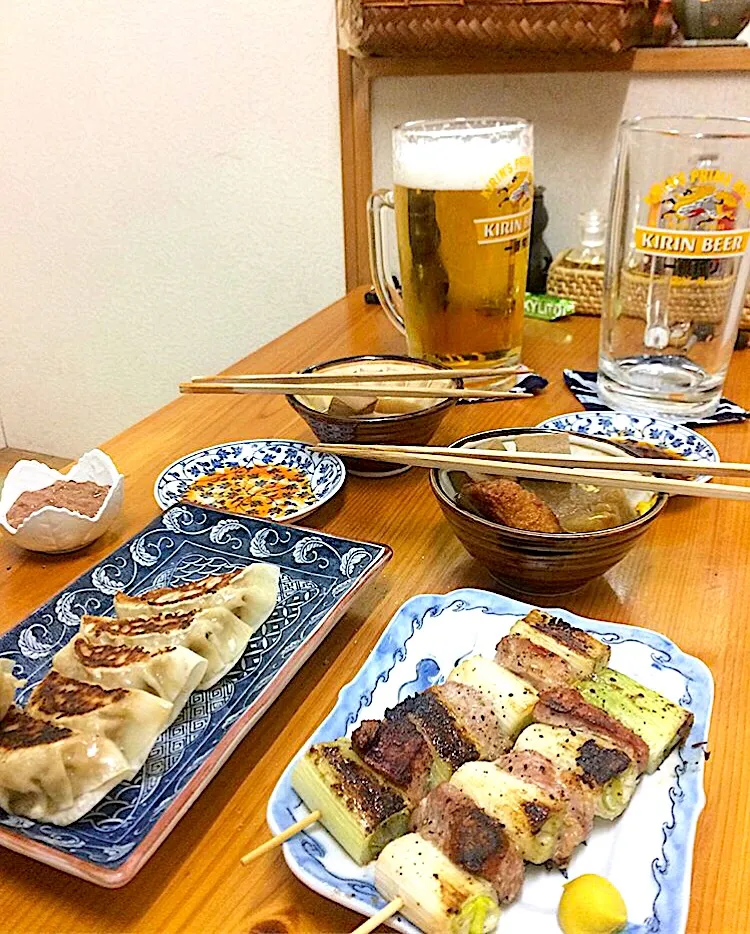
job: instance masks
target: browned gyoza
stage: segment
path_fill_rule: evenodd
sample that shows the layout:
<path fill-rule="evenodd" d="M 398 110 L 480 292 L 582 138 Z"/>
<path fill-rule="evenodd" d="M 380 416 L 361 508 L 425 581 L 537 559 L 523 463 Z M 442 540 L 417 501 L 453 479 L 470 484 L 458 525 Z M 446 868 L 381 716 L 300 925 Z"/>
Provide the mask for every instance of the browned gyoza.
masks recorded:
<path fill-rule="evenodd" d="M 489 881 L 493 886 L 500 902 L 511 902 L 517 895 L 524 879 L 524 864 L 520 855 L 508 837 L 501 822 L 488 816 L 462 792 L 448 783 L 442 783 L 422 801 L 412 814 L 411 829 L 438 847 L 449 859 L 469 872 Z"/>
<path fill-rule="evenodd" d="M 534 709 L 534 720 L 541 723 L 582 730 L 609 740 L 629 755 L 637 765 L 639 773 L 643 772 L 648 764 L 649 750 L 643 739 L 604 711 L 586 702 L 581 694 L 573 688 L 560 688 L 543 692 Z"/>
<path fill-rule="evenodd" d="M 589 788 L 572 772 L 560 770 L 548 759 L 539 753 L 530 751 L 511 751 L 497 760 L 497 765 L 517 777 L 534 784 L 546 791 L 555 799 L 565 801 L 567 809 L 563 822 L 563 829 L 558 839 L 552 862 L 559 866 L 566 866 L 574 849 L 588 837 L 592 830 L 595 810 L 595 800 Z"/>

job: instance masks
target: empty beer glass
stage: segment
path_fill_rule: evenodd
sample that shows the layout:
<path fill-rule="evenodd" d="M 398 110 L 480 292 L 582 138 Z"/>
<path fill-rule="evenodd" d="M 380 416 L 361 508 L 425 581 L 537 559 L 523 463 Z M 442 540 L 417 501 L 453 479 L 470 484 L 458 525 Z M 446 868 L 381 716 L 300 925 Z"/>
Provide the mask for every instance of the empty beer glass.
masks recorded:
<path fill-rule="evenodd" d="M 648 117 L 622 123 L 612 193 L 600 341 L 598 387 L 602 400 L 614 408 L 684 421 L 708 416 L 716 410 L 736 337 L 750 265 L 750 186 L 750 119 L 699 117 Z"/>

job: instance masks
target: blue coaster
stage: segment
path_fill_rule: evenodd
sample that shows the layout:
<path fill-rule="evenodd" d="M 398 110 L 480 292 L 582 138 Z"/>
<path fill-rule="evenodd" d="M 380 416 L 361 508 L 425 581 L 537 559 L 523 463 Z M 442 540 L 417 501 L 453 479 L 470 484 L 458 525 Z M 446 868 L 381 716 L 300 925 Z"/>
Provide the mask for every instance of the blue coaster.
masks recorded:
<path fill-rule="evenodd" d="M 593 371 L 587 371 L 571 369 L 563 369 L 563 376 L 567 387 L 587 411 L 612 411 L 610 407 L 604 404 L 599 397 L 597 391 L 597 373 Z M 750 417 L 750 412 L 739 405 L 723 397 L 715 414 L 711 417 L 689 421 L 684 424 L 693 427 L 705 427 L 727 423 L 742 422 Z"/>

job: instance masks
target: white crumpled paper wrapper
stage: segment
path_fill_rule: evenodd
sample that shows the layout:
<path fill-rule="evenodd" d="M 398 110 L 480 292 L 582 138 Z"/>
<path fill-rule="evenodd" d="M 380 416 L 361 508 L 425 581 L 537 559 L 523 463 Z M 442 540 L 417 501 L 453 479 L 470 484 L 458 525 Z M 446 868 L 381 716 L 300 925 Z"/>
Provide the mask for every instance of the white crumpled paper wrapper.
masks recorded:
<path fill-rule="evenodd" d="M 0 525 L 13 539 L 14 543 L 29 550 L 47 553 L 62 553 L 77 550 L 89 544 L 103 534 L 111 525 L 122 507 L 124 491 L 124 478 L 118 471 L 112 460 L 102 451 L 95 449 L 83 455 L 65 475 L 42 463 L 32 460 L 21 460 L 12 467 L 4 483 L 0 497 Z M 7 512 L 23 492 L 41 490 L 59 480 L 92 481 L 110 489 L 95 517 L 84 516 L 61 507 L 45 506 L 30 515 L 16 530 L 7 521 Z"/>

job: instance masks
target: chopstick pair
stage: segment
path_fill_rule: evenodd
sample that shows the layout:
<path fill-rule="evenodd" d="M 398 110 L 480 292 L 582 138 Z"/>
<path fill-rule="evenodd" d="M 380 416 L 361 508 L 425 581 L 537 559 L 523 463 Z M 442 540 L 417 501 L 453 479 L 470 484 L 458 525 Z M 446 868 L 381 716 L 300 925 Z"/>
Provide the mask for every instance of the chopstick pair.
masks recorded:
<path fill-rule="evenodd" d="M 474 470 L 493 476 L 574 483 L 590 483 L 602 487 L 611 487 L 685 495 L 703 498 L 750 501 L 750 487 L 722 484 L 703 484 L 692 481 L 642 475 L 646 469 L 665 473 L 750 476 L 750 465 L 737 463 L 727 464 L 647 458 L 630 459 L 620 458 L 594 459 L 575 455 L 503 451 L 474 448 L 454 448 L 431 446 L 317 444 L 310 447 L 314 451 L 433 469 Z"/>
<path fill-rule="evenodd" d="M 380 398 L 413 397 L 431 399 L 453 398 L 460 399 L 478 398 L 492 400 L 527 398 L 533 394 L 521 391 L 448 387 L 388 386 L 390 382 L 413 382 L 485 378 L 500 378 L 530 372 L 525 366 L 497 368 L 478 368 L 435 370 L 416 369 L 387 374 L 337 374 L 327 373 L 244 374 L 196 378 L 180 385 L 180 393 L 222 393 L 295 394 L 306 391 L 313 391 L 345 397 L 368 395 Z"/>
<path fill-rule="evenodd" d="M 271 394 L 294 395 L 303 392 L 310 394 L 323 393 L 344 398 L 349 397 L 408 398 L 443 399 L 447 398 L 464 399 L 482 399 L 496 401 L 533 397 L 531 393 L 520 391 L 478 390 L 451 388 L 434 389 L 424 388 L 393 387 L 388 389 L 372 383 L 365 385 L 349 386 L 327 383 L 302 384 L 288 383 L 238 383 L 227 381 L 223 382 L 190 382 L 180 384 L 179 389 L 182 394 L 212 393 L 217 394 Z"/>
<path fill-rule="evenodd" d="M 317 822 L 321 816 L 321 811 L 314 810 L 307 815 L 267 841 L 241 857 L 241 865 L 247 865 L 255 859 L 277 847 L 307 827 Z M 402 898 L 398 897 L 389 902 L 386 906 L 355 929 L 351 934 L 370 934 L 382 923 L 400 911 L 404 904 Z"/>

